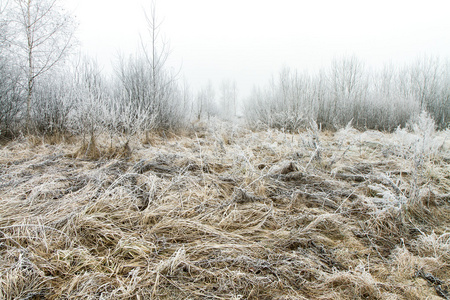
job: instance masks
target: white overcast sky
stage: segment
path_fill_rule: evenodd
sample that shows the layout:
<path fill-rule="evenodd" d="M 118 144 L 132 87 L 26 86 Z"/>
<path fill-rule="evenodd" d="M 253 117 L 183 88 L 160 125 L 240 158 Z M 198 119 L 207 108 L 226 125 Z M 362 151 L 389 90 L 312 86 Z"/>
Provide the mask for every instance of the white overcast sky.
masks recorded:
<path fill-rule="evenodd" d="M 284 66 L 312 72 L 322 67 L 328 67 L 334 57 L 355 55 L 369 66 L 379 66 L 385 63 L 404 64 L 422 55 L 437 55 L 443 58 L 450 58 L 450 0 L 403 1 L 389 0 L 366 1 L 362 0 L 298 0 L 156 0 L 157 17 L 162 21 L 161 31 L 171 45 L 171 66 L 177 69 L 181 67 L 180 76 L 186 78 L 194 91 L 211 80 L 217 89 L 223 79 L 236 80 L 241 97 L 245 97 L 254 85 L 263 85 Z M 143 8 L 150 10 L 151 0 L 67 0 L 79 23 L 77 34 L 84 52 L 96 58 L 105 70 L 110 70 L 110 63 L 115 60 L 119 52 L 126 55 L 134 52 L 139 45 L 139 34 L 145 36 L 146 30 Z"/>

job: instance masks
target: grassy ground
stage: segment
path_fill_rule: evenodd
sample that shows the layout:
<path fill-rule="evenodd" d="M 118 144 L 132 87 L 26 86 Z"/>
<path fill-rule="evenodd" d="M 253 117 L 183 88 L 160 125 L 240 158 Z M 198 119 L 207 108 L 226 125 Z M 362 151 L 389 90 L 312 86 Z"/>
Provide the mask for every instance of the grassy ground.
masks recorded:
<path fill-rule="evenodd" d="M 205 128 L 198 127 L 182 135 L 150 135 L 132 138 L 126 145 L 124 139 L 101 136 L 83 143 L 81 138 L 55 144 L 30 137 L 9 142 L 0 149 L 0 299 L 445 299 L 450 297 L 450 132 L 435 133 L 398 131 L 391 134 L 370 131 L 362 133 L 349 128 L 333 133 L 310 131 L 289 135 L 278 131 L 252 132 L 225 124 Z"/>

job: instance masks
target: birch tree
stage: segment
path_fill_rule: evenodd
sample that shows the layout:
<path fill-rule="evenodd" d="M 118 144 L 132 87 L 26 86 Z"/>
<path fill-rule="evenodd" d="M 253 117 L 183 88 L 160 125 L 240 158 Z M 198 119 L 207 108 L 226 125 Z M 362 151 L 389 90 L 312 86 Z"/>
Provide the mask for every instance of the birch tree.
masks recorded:
<path fill-rule="evenodd" d="M 30 128 L 32 102 L 33 94 L 38 78 L 52 69 L 60 62 L 64 59 L 73 43 L 74 21 L 70 14 L 61 7 L 60 0 L 13 0 L 12 17 L 12 21 L 15 32 L 12 42 L 14 50 L 18 56 L 18 62 L 22 70 L 25 83 L 24 84 L 26 92 L 26 128 L 28 132 Z"/>

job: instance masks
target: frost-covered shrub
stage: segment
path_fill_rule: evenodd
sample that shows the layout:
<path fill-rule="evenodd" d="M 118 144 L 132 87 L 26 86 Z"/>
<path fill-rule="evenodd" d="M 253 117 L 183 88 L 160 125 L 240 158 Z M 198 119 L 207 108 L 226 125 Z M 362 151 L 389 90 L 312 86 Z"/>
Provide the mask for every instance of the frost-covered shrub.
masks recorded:
<path fill-rule="evenodd" d="M 19 78 L 18 74 L 13 67 L 9 64 L 5 57 L 0 57 L 0 135 L 12 135 L 17 131 L 20 118 L 20 114 L 23 107 L 24 100 L 22 91 L 21 91 Z"/>
<path fill-rule="evenodd" d="M 297 72 L 283 70 L 280 74 L 278 80 L 273 80 L 264 88 L 255 89 L 246 103 L 246 114 L 248 123 L 252 126 L 262 126 L 294 130 L 305 127 L 312 118 L 323 128 L 334 129 L 344 128 L 350 121 L 353 127 L 362 130 L 372 129 L 392 132 L 398 127 L 405 127 L 411 119 L 417 118 L 422 111 L 427 111 L 429 115 L 435 122 L 436 128 L 441 130 L 447 128 L 450 123 L 450 68 L 448 62 L 441 64 L 438 59 L 428 58 L 423 58 L 403 68 L 386 67 L 381 71 L 376 72 L 367 70 L 363 64 L 354 57 L 334 61 L 330 69 L 313 76 L 305 74 L 299 76 Z"/>

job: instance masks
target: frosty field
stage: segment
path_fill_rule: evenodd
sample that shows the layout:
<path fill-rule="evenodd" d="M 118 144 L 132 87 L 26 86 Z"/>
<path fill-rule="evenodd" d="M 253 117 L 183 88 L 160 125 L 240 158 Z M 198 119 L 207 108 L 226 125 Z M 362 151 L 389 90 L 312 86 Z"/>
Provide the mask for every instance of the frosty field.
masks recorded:
<path fill-rule="evenodd" d="M 450 299 L 450 132 L 427 131 L 426 127 L 385 133 L 374 131 L 361 132 L 348 128 L 335 132 L 320 132 L 314 128 L 293 134 L 272 130 L 254 132 L 223 123 L 206 127 L 198 124 L 185 132 L 131 137 L 127 144 L 125 137 L 99 135 L 89 148 L 80 136 L 54 141 L 29 137 L 5 142 L 0 149 L 0 299 Z"/>

